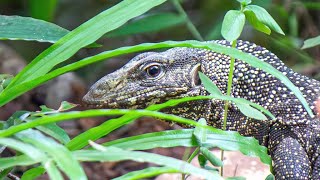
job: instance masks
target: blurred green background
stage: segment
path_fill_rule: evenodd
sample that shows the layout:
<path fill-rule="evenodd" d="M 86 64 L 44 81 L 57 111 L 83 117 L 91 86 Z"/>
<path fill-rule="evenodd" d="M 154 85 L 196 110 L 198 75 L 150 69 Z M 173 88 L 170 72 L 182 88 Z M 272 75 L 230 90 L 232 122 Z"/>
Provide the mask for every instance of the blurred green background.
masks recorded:
<path fill-rule="evenodd" d="M 240 39 L 247 40 L 263 46 L 270 50 L 280 57 L 284 62 L 295 70 L 302 73 L 315 78 L 320 79 L 320 48 L 316 47 L 304 50 L 300 49 L 304 40 L 319 35 L 320 23 L 320 3 L 316 0 L 312 1 L 304 0 L 253 0 L 252 4 L 256 4 L 266 8 L 278 23 L 286 34 L 285 36 L 274 33 L 269 36 L 257 31 L 246 25 Z M 137 44 L 147 42 L 157 42 L 167 40 L 178 40 L 195 39 L 199 38 L 191 32 L 184 15 L 172 1 L 167 1 L 166 3 L 153 9 L 147 13 L 129 22 L 121 28 L 106 35 L 97 42 L 104 46 L 96 49 L 86 49 L 82 50 L 73 57 L 71 61 L 75 61 L 102 51 L 108 50 L 124 46 Z M 0 11 L 2 15 L 11 15 L 28 16 L 52 22 L 69 30 L 73 29 L 100 12 L 116 4 L 120 0 L 0 0 Z M 239 9 L 239 3 L 235 0 L 182 0 L 181 4 L 188 17 L 205 40 L 222 39 L 220 32 L 222 21 L 225 13 L 231 9 Z M 102 63 L 89 66 L 78 71 L 78 74 L 85 79 L 90 85 L 100 77 L 123 65 L 127 61 L 134 55 L 127 56 L 107 61 Z M 49 43 L 30 42 L 18 41 L 2 41 L 14 49 L 24 58 L 29 61 L 50 45 Z"/>

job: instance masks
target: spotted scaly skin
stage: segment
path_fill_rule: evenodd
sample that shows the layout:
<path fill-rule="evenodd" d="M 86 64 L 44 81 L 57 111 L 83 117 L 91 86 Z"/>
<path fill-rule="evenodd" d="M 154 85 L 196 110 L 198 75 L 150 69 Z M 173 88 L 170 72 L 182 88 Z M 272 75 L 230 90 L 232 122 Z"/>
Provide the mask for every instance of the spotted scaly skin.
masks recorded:
<path fill-rule="evenodd" d="M 319 156 L 320 150 L 319 146 L 320 140 L 320 124 L 319 115 L 316 111 L 315 104 L 320 92 L 320 82 L 296 73 L 286 66 L 271 52 L 264 48 L 245 41 L 238 41 L 237 48 L 242 51 L 250 54 L 272 65 L 290 79 L 301 91 L 317 117 L 311 118 L 293 93 L 280 81 L 271 75 L 240 60 L 235 60 L 235 66 L 231 97 L 244 98 L 260 105 L 267 109 L 276 116 L 276 120 L 270 120 L 258 121 L 245 117 L 234 104 L 230 105 L 228 112 L 227 129 L 237 131 L 242 135 L 255 137 L 263 145 L 267 147 L 273 160 L 274 172 L 276 179 L 320 179 L 320 160 Z M 104 77 L 94 84 L 83 99 L 86 104 L 101 108 L 144 108 L 150 104 L 161 103 L 170 99 L 179 98 L 187 96 L 208 95 L 198 77 L 198 71 L 204 72 L 221 90 L 225 95 L 227 87 L 230 57 L 207 50 L 192 48 L 173 48 L 160 53 L 154 52 L 143 53 L 137 56 L 120 69 Z M 202 100 L 189 102 L 162 110 L 165 112 L 196 120 L 200 118 L 206 118 L 211 125 L 221 129 L 223 116 L 224 102 L 219 100 Z M 214 41 L 225 46 L 231 46 L 227 41 Z"/>

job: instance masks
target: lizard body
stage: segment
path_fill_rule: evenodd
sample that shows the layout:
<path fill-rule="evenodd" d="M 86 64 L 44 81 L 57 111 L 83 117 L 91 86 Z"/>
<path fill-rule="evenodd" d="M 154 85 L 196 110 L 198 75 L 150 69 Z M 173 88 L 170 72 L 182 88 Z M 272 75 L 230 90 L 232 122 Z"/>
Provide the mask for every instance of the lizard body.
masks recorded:
<path fill-rule="evenodd" d="M 244 98 L 260 105 L 267 109 L 275 116 L 276 120 L 255 121 L 243 115 L 235 105 L 230 104 L 228 111 L 227 129 L 237 131 L 242 135 L 255 137 L 260 143 L 268 148 L 274 163 L 274 171 L 276 179 L 320 179 L 320 159 L 319 155 L 320 133 L 320 120 L 316 117 L 311 118 L 293 93 L 279 80 L 271 75 L 240 60 L 235 60 L 235 66 L 231 96 L 238 98 Z M 87 104 L 102 108 L 145 108 L 147 105 L 164 102 L 170 99 L 188 96 L 208 95 L 199 78 L 198 71 L 202 72 L 214 82 L 224 94 L 226 94 L 230 61 L 230 57 L 208 50 L 193 48 L 173 48 L 163 52 L 149 52 L 140 54 L 127 63 L 124 67 L 104 77 L 94 84 L 83 100 Z M 320 82 L 299 74 L 289 68 L 273 53 L 262 47 L 246 41 L 238 41 L 237 48 L 258 58 L 270 64 L 289 78 L 301 91 L 315 114 L 316 114 L 315 102 L 320 93 Z M 224 102 L 220 100 L 203 100 L 188 102 L 162 110 L 165 112 L 196 120 L 203 117 L 214 127 L 221 129 L 224 110 Z M 226 40 L 216 42 L 225 46 L 231 46 Z"/>

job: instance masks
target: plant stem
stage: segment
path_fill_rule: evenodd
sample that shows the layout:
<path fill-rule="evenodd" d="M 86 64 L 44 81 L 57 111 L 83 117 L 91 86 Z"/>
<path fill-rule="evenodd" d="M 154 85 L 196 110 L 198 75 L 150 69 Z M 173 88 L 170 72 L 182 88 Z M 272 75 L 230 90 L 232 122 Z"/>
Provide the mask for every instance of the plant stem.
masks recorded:
<path fill-rule="evenodd" d="M 203 37 L 201 35 L 189 18 L 187 14 L 182 7 L 178 0 L 172 0 L 173 3 L 175 7 L 181 16 L 185 19 L 187 27 L 190 32 L 194 37 L 195 38 L 200 41 L 204 41 Z"/>
<path fill-rule="evenodd" d="M 189 163 L 193 160 L 196 155 L 198 155 L 200 148 L 201 147 L 197 147 L 194 151 L 190 156 L 188 160 L 186 161 Z"/>
<path fill-rule="evenodd" d="M 200 147 L 197 147 L 186 161 L 189 163 L 193 160 L 195 156 L 199 153 Z M 186 176 L 186 174 L 182 174 L 181 180 L 185 180 Z M 190 148 L 186 149 L 185 153 L 186 155 L 186 151 L 188 151 L 188 155 L 190 153 L 190 149 L 192 148 L 188 147 Z M 184 156 L 183 159 L 184 160 L 185 160 Z"/>
<path fill-rule="evenodd" d="M 230 96 L 231 94 L 232 83 L 234 70 L 234 66 L 235 58 L 232 58 L 231 56 L 230 64 L 228 80 L 227 91 L 227 96 Z M 228 111 L 229 101 L 225 101 L 224 111 L 223 120 L 223 125 L 222 130 L 226 130 L 227 122 L 227 117 Z M 232 48 L 235 48 L 236 46 L 237 41 L 235 40 L 233 41 L 232 42 Z M 221 161 L 223 161 L 224 157 L 224 152 L 225 151 L 221 150 Z M 222 177 L 223 175 L 223 166 L 221 166 L 221 170 L 220 173 Z"/>

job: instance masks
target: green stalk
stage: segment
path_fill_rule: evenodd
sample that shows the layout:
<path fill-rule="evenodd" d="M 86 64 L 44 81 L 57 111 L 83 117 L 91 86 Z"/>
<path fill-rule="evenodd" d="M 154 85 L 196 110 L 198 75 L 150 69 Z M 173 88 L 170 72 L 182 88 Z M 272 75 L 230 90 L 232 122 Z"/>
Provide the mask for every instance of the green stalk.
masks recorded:
<path fill-rule="evenodd" d="M 187 161 L 188 163 L 192 163 L 191 162 L 198 154 L 200 150 L 200 149 L 199 145 L 193 152 L 190 156 Z M 182 174 L 181 180 L 185 180 L 186 178 L 186 174 Z M 189 149 L 190 151 L 190 148 Z"/>
<path fill-rule="evenodd" d="M 229 71 L 228 81 L 227 92 L 227 96 L 230 96 L 231 94 L 232 83 L 234 70 L 234 66 L 235 58 L 231 57 L 231 59 Z M 226 130 L 227 120 L 227 115 L 228 111 L 229 101 L 225 101 L 224 112 L 223 121 L 223 125 L 222 130 Z M 236 46 L 237 41 L 235 40 L 233 41 L 232 42 L 232 48 L 235 48 Z M 223 161 L 224 157 L 224 150 L 221 150 L 221 161 Z M 221 166 L 221 170 L 220 173 L 222 177 L 223 175 L 223 166 Z"/>
<path fill-rule="evenodd" d="M 199 151 L 200 151 L 200 147 L 197 147 L 194 151 L 190 156 L 188 160 L 186 161 L 189 163 L 193 160 L 196 155 L 198 155 Z"/>
<path fill-rule="evenodd" d="M 183 16 L 186 22 L 187 27 L 190 32 L 194 37 L 195 38 L 200 41 L 204 41 L 203 37 L 201 35 L 194 25 L 191 21 L 186 13 L 182 7 L 178 0 L 174 0 L 172 1 L 175 7 L 181 16 Z"/>

